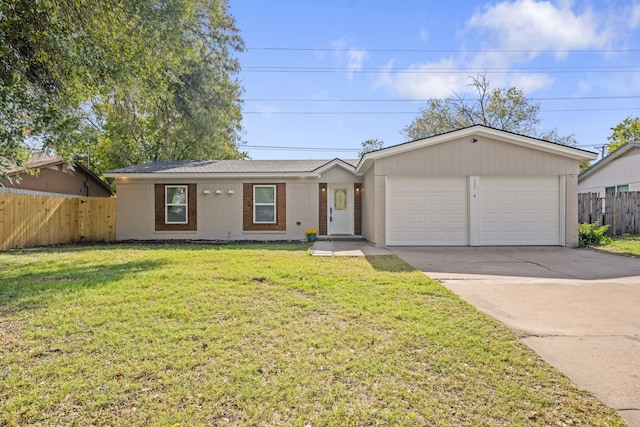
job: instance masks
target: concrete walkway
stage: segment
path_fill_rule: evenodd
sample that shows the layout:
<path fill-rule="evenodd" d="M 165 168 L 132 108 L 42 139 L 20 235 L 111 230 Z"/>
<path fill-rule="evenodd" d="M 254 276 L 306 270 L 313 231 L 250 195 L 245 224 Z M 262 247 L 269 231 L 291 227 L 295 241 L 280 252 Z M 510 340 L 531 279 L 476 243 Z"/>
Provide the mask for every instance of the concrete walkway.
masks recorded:
<path fill-rule="evenodd" d="M 440 248 L 393 248 L 392 252 L 429 276 L 438 280 L 471 304 L 519 333 L 521 340 L 549 363 L 561 371 L 578 386 L 591 392 L 604 403 L 617 410 L 630 426 L 640 427 L 640 260 L 590 251 L 555 247 L 503 247 L 472 248 L 466 247 Z"/>
<path fill-rule="evenodd" d="M 366 241 L 356 241 L 336 240 L 334 241 L 316 241 L 312 247 L 310 253 L 314 256 L 364 256 L 387 255 L 391 255 L 390 251 L 386 249 L 375 248 Z"/>

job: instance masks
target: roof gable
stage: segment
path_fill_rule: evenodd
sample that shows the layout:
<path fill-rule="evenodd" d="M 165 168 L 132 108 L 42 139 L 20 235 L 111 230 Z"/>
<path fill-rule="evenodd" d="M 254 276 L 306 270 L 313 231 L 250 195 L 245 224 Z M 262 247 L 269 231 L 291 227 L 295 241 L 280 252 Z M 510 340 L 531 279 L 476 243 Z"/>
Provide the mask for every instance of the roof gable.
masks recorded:
<path fill-rule="evenodd" d="M 14 167 L 8 170 L 7 173 L 11 178 L 27 172 L 27 169 L 35 170 L 53 167 L 63 165 L 68 165 L 69 170 L 76 170 L 82 173 L 88 177 L 102 188 L 110 195 L 114 194 L 110 186 L 104 181 L 94 172 L 78 161 L 67 162 L 67 161 L 59 157 L 34 156 L 27 160 L 25 167 Z"/>
<path fill-rule="evenodd" d="M 582 161 L 597 159 L 597 154 L 592 152 L 560 144 L 542 140 L 480 125 L 469 127 L 426 138 L 397 145 L 366 153 L 361 159 L 356 170 L 358 174 L 364 173 L 373 164 L 375 160 L 431 146 L 465 138 L 469 138 L 470 143 L 477 143 L 483 138 L 488 138 L 549 153 Z"/>
<path fill-rule="evenodd" d="M 612 153 L 606 156 L 597 162 L 592 165 L 587 169 L 580 174 L 578 178 L 579 181 L 584 179 L 596 172 L 606 167 L 617 159 L 624 157 L 633 151 L 640 150 L 640 142 L 628 142 L 621 146 Z"/>

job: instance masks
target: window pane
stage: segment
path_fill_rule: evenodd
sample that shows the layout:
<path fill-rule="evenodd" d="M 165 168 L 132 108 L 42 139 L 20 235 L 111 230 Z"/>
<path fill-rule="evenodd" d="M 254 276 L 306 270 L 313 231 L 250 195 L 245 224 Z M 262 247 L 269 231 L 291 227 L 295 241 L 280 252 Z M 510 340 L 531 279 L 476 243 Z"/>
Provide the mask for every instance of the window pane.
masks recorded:
<path fill-rule="evenodd" d="M 185 207 L 181 206 L 167 206 L 167 222 L 172 223 L 186 223 L 187 221 L 186 215 L 186 211 Z"/>
<path fill-rule="evenodd" d="M 255 206 L 255 222 L 271 223 L 275 223 L 275 206 Z"/>
<path fill-rule="evenodd" d="M 186 205 L 186 189 L 183 187 L 167 187 L 167 204 L 177 204 Z"/>
<path fill-rule="evenodd" d="M 339 189 L 336 189 L 334 193 L 334 206 L 335 210 L 346 210 L 347 208 L 347 190 L 343 188 Z"/>
<path fill-rule="evenodd" d="M 275 187 L 263 187 L 255 186 L 255 203 L 275 203 Z"/>
<path fill-rule="evenodd" d="M 629 190 L 629 186 L 628 184 L 626 185 L 621 185 L 617 186 L 617 192 L 628 192 Z"/>

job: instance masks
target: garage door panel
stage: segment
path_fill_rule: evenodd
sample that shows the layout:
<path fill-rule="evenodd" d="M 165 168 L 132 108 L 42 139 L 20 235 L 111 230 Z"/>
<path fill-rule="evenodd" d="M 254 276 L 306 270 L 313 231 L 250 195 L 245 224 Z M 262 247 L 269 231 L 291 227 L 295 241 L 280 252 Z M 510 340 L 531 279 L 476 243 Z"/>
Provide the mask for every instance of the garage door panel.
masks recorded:
<path fill-rule="evenodd" d="M 559 181 L 558 177 L 480 177 L 479 206 L 479 245 L 560 245 L 560 204 Z"/>
<path fill-rule="evenodd" d="M 468 245 L 467 210 L 467 181 L 465 177 L 440 178 L 410 177 L 394 177 L 388 179 L 387 187 L 389 194 L 389 202 L 387 220 L 387 245 Z"/>

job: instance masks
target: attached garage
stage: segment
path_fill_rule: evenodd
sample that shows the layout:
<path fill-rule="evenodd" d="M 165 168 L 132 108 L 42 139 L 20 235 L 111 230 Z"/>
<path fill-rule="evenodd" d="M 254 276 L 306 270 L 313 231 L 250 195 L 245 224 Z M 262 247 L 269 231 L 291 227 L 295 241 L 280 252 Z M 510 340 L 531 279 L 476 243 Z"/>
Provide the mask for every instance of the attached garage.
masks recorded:
<path fill-rule="evenodd" d="M 551 142 L 477 125 L 467 128 L 395 146 L 365 154 L 356 168 L 356 174 L 363 176 L 364 188 L 363 235 L 378 247 L 393 246 L 465 246 L 532 245 L 577 246 L 577 178 L 580 163 L 597 158 L 595 153 Z"/>

